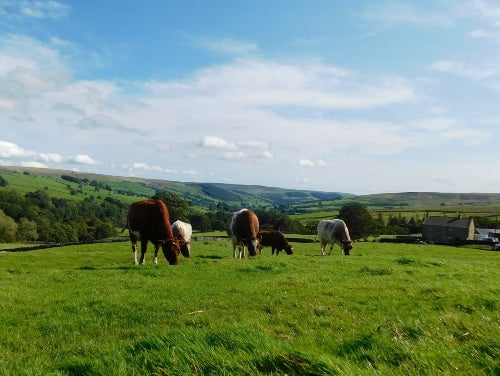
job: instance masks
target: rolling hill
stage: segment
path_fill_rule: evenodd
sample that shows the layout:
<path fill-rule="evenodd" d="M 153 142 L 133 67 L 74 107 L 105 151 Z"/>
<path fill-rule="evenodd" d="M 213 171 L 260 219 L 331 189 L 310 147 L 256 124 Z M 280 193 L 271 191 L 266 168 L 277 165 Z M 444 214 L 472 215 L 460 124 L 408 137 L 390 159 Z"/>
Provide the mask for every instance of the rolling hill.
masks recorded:
<path fill-rule="evenodd" d="M 0 176 L 7 182 L 7 186 L 19 190 L 24 193 L 35 191 L 39 189 L 46 189 L 54 196 L 59 197 L 80 199 L 90 195 L 102 197 L 111 196 L 121 201 L 132 202 L 139 198 L 150 197 L 157 192 L 165 191 L 179 195 L 194 205 L 208 207 L 223 202 L 230 206 L 246 206 L 258 208 L 297 204 L 307 202 L 317 202 L 323 200 L 334 200 L 353 196 L 345 193 L 299 190 L 253 185 L 241 185 L 235 184 L 183 182 L 141 178 L 112 176 L 63 170 L 23 167 L 2 166 L 0 170 Z"/>
<path fill-rule="evenodd" d="M 123 202 L 130 203 L 140 198 L 152 197 L 156 192 L 166 191 L 177 194 L 196 206 L 211 207 L 221 202 L 230 206 L 260 208 L 286 206 L 294 207 L 304 212 L 324 210 L 331 206 L 336 208 L 352 203 L 361 203 L 373 209 L 412 208 L 446 208 L 451 209 L 457 207 L 492 207 L 500 209 L 500 193 L 459 193 L 415 192 L 387 193 L 357 196 L 347 193 L 289 189 L 256 185 L 245 185 L 218 183 L 204 183 L 169 181 L 168 180 L 113 176 L 63 170 L 25 167 L 1 166 L 0 175 L 7 183 L 8 187 L 17 189 L 24 193 L 46 188 L 53 196 L 67 198 L 82 199 L 91 195 L 103 198 L 110 196 Z"/>

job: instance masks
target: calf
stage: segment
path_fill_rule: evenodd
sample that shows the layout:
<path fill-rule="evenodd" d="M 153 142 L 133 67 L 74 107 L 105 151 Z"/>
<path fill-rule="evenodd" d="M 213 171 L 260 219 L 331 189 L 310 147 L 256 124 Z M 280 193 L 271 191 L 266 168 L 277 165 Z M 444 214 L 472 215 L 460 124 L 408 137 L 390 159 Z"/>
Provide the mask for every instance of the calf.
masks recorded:
<path fill-rule="evenodd" d="M 324 220 L 320 221 L 317 227 L 317 237 L 321 244 L 321 251 L 322 255 L 325 255 L 325 249 L 328 243 L 330 243 L 330 249 L 329 254 L 331 255 L 333 247 L 337 241 L 340 243 L 344 254 L 349 255 L 352 248 L 352 241 L 350 238 L 348 229 L 344 221 L 339 219 L 334 219 L 330 220 Z"/>
<path fill-rule="evenodd" d="M 288 255 L 293 254 L 293 248 L 287 241 L 284 235 L 280 231 L 276 230 L 261 230 L 258 234 L 258 238 L 260 245 L 260 249 L 266 246 L 272 247 L 272 255 L 276 249 L 276 254 L 278 255 L 280 251 L 285 250 Z"/>
<path fill-rule="evenodd" d="M 231 238 L 233 246 L 233 258 L 236 258 L 236 245 L 238 245 L 239 251 L 238 258 L 245 258 L 245 244 L 251 257 L 257 255 L 258 245 L 257 237 L 259 230 L 259 222 L 257 217 L 254 212 L 248 209 L 241 209 L 230 216 L 227 226 L 227 233 Z"/>
<path fill-rule="evenodd" d="M 185 257 L 190 257 L 191 246 L 192 228 L 191 224 L 187 223 L 177 220 L 172 225 L 172 231 L 174 236 L 178 239 L 180 247 L 181 254 Z"/>
<path fill-rule="evenodd" d="M 161 245 L 163 253 L 169 264 L 174 265 L 178 264 L 179 242 L 174 236 L 171 228 L 168 210 L 162 200 L 156 200 L 150 199 L 136 202 L 130 206 L 127 218 L 127 223 L 121 232 L 128 228 L 134 254 L 134 264 L 138 265 L 137 256 L 137 240 L 141 240 L 141 254 L 140 263 L 145 264 L 145 254 L 147 250 L 148 241 L 151 241 L 155 247 L 154 263 L 158 263 L 157 256 L 158 250 Z"/>

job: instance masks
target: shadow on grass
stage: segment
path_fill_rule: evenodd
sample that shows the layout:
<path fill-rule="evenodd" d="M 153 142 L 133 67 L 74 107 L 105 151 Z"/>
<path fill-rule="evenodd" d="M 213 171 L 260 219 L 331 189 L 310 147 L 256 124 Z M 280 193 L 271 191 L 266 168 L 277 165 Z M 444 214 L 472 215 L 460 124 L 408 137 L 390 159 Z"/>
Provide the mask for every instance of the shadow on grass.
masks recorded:
<path fill-rule="evenodd" d="M 66 374 L 76 376 L 89 376 L 98 375 L 99 373 L 94 370 L 92 366 L 93 365 L 83 363 L 81 364 L 72 364 L 64 365 L 58 369 Z"/>
<path fill-rule="evenodd" d="M 222 259 L 225 257 L 218 255 L 199 255 L 201 256 L 196 256 L 196 258 L 209 259 Z"/>
<path fill-rule="evenodd" d="M 276 374 L 311 375 L 309 376 L 324 375 L 336 375 L 340 373 L 337 370 L 333 369 L 326 364 L 318 360 L 311 359 L 306 355 L 295 352 L 290 353 L 273 353 L 263 357 L 255 362 L 256 367 L 260 372 Z"/>

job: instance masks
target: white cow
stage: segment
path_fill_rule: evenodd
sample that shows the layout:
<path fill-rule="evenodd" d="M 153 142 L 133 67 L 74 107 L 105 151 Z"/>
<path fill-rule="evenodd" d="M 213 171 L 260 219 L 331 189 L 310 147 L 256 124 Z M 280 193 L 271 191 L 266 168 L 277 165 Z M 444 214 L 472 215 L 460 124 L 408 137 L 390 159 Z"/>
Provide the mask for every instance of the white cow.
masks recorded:
<path fill-rule="evenodd" d="M 320 221 L 317 227 L 317 237 L 321 244 L 321 251 L 322 255 L 325 255 L 325 249 L 328 243 L 330 243 L 329 255 L 332 255 L 332 250 L 334 246 L 337 241 L 339 242 L 345 255 L 349 255 L 352 248 L 352 241 L 350 238 L 348 229 L 344 221 L 340 219 L 334 219 L 330 220 L 324 220 Z"/>
<path fill-rule="evenodd" d="M 192 228 L 191 224 L 187 223 L 177 220 L 172 225 L 172 231 L 174 236 L 179 240 L 180 250 L 184 257 L 190 257 L 191 246 Z"/>

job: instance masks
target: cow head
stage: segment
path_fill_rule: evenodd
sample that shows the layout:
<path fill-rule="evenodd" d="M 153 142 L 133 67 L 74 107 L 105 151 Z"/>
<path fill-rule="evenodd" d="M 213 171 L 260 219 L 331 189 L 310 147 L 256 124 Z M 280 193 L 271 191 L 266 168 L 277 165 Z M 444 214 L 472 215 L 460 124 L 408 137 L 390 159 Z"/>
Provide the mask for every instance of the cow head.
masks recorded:
<path fill-rule="evenodd" d="M 248 251 L 250 256 L 256 256 L 261 251 L 262 247 L 259 248 L 260 244 L 258 240 L 256 239 L 255 239 L 248 242 Z"/>
<path fill-rule="evenodd" d="M 350 251 L 353 247 L 352 245 L 352 241 L 350 240 L 344 240 L 346 241 L 341 241 L 342 247 L 345 256 L 346 255 L 350 255 Z"/>
<path fill-rule="evenodd" d="M 285 247 L 285 252 L 286 250 L 287 255 L 289 255 L 293 254 L 293 247 L 291 245 L 287 245 L 289 246 Z"/>
<path fill-rule="evenodd" d="M 170 265 L 177 265 L 178 263 L 178 256 L 180 252 L 180 250 L 179 241 L 175 238 L 166 241 L 162 243 L 162 250 L 165 257 Z"/>

